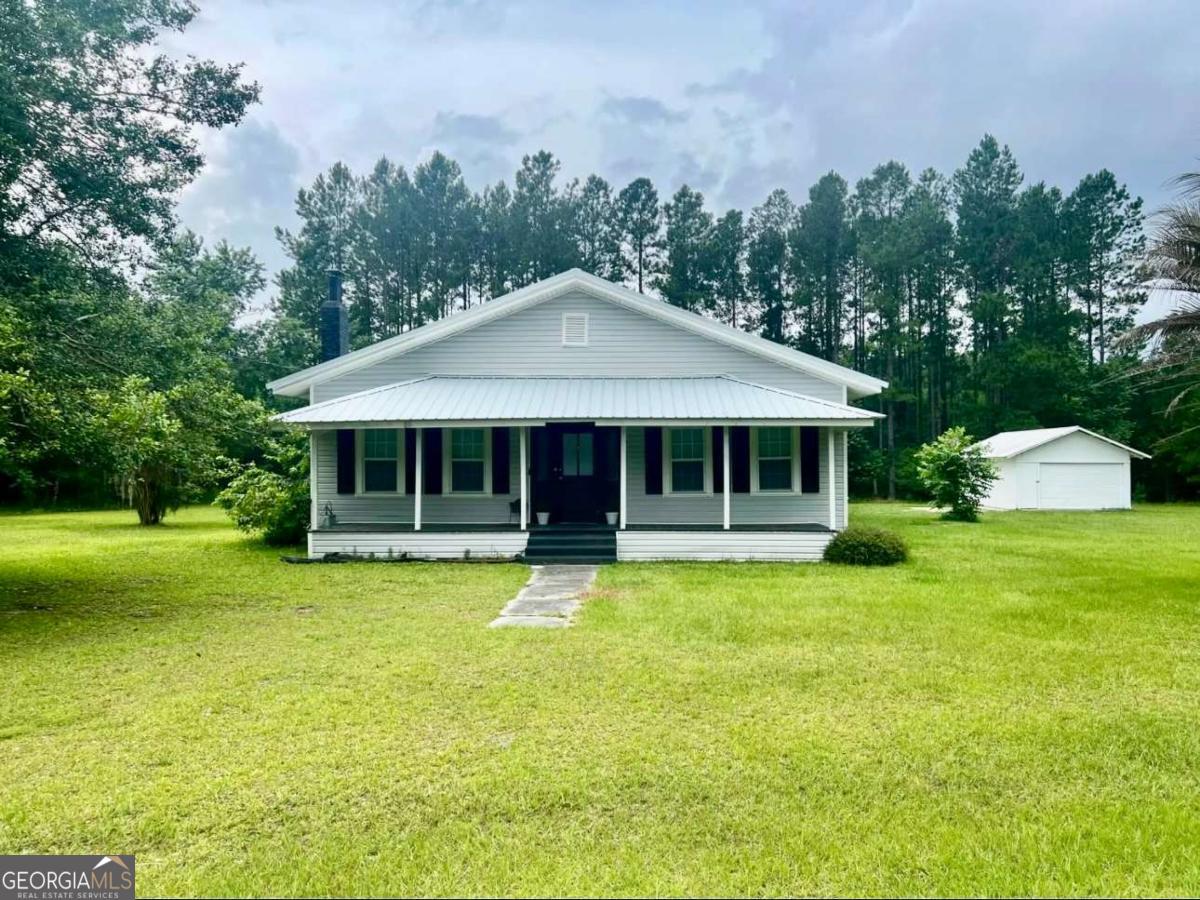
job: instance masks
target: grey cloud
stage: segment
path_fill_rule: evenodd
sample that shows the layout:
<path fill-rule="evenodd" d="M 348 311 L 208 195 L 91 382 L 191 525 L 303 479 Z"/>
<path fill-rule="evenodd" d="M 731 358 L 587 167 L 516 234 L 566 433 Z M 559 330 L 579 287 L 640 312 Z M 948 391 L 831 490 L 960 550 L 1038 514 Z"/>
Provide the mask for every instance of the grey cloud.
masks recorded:
<path fill-rule="evenodd" d="M 611 97 L 605 100 L 601 107 L 602 113 L 640 125 L 650 125 L 680 123 L 688 119 L 688 112 L 672 110 L 656 98 L 641 96 L 626 96 L 624 97 Z"/>
<path fill-rule="evenodd" d="M 816 17 L 793 6 L 772 7 L 765 15 L 776 48 L 759 67 L 742 69 L 689 89 L 691 98 L 741 99 L 759 114 L 788 119 L 808 146 L 782 149 L 781 158 L 791 157 L 793 177 L 805 184 L 832 167 L 854 180 L 891 156 L 917 170 L 930 165 L 947 172 L 956 168 L 986 131 L 1012 146 L 1029 180 L 1046 180 L 1069 190 L 1083 174 L 1106 166 L 1153 204 L 1162 198 L 1163 178 L 1189 164 L 1200 141 L 1200 99 L 1194 90 L 1197 71 L 1193 51 L 1198 33 L 1184 3 L 1168 0 L 1140 7 L 1076 2 L 970 5 L 951 0 L 823 8 Z M 730 175 L 731 185 L 761 181 L 758 164 Z"/>
<path fill-rule="evenodd" d="M 435 117 L 432 136 L 434 141 L 455 143 L 479 141 L 506 145 L 514 143 L 520 137 L 516 131 L 506 126 L 499 117 L 445 112 L 438 112 Z"/>
<path fill-rule="evenodd" d="M 290 226 L 294 221 L 294 198 L 300 183 L 300 154 L 275 126 L 250 118 L 239 127 L 220 134 L 217 146 L 210 152 L 207 167 L 182 196 L 178 209 L 180 221 L 211 243 L 224 239 L 237 246 L 250 246 L 271 274 L 277 271 L 288 262 L 274 236 L 274 226 Z"/>

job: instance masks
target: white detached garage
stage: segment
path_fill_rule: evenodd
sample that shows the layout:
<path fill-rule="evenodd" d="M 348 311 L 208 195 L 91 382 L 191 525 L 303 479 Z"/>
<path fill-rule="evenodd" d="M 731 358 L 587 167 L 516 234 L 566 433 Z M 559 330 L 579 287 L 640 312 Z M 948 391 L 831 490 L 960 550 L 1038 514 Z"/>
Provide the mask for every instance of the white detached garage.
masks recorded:
<path fill-rule="evenodd" d="M 983 506 L 995 509 L 1053 509 L 1070 510 L 1125 509 L 1131 506 L 1130 458 L 1148 459 L 1149 455 L 1079 426 L 1006 432 L 995 435 L 977 444 L 996 465 L 998 476 Z"/>

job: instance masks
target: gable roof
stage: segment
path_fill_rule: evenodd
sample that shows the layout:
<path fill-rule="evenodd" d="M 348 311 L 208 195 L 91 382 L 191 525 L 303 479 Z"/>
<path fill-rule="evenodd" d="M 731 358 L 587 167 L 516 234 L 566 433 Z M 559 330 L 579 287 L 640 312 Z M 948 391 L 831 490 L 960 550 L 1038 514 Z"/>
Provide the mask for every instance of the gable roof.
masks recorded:
<path fill-rule="evenodd" d="M 608 301 L 709 339 L 846 387 L 851 397 L 874 395 L 887 386 L 886 382 L 845 367 L 784 346 L 612 283 L 577 268 L 565 272 L 464 311 L 270 382 L 266 386 L 275 394 L 300 397 L 313 385 L 477 327 L 574 291 Z"/>
<path fill-rule="evenodd" d="M 882 414 L 728 376 L 636 377 L 430 375 L 362 391 L 273 416 L 276 421 L 313 427 L 363 423 L 416 424 L 451 422 L 529 422 L 594 420 L 600 422 L 673 421 L 696 422 L 817 422 L 844 425 L 869 425 Z"/>
<path fill-rule="evenodd" d="M 1150 455 L 1130 447 L 1080 426 L 1067 426 L 1054 428 L 1034 429 L 999 433 L 973 445 L 982 449 L 989 458 L 1011 458 L 1048 443 L 1074 433 L 1083 433 L 1126 451 L 1132 455 L 1142 459 L 1149 459 Z"/>

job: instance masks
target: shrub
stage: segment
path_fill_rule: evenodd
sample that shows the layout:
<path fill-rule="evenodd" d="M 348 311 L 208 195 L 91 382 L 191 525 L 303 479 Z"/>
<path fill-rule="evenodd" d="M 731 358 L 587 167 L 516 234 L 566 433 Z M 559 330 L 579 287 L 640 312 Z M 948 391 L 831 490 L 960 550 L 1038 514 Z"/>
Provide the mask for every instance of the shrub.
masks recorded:
<path fill-rule="evenodd" d="M 918 472 L 925 487 L 931 495 L 935 506 L 950 508 L 944 517 L 964 521 L 977 521 L 979 507 L 997 476 L 994 465 L 962 427 L 954 427 L 946 431 L 934 441 L 923 445 L 916 453 Z"/>
<path fill-rule="evenodd" d="M 265 543 L 274 546 L 292 545 L 303 542 L 308 527 L 310 510 L 306 452 L 301 444 L 284 444 L 273 448 L 266 459 L 276 467 L 275 471 L 251 463 L 241 468 L 215 500 L 216 504 L 225 509 L 239 529 L 249 532 L 261 532 Z"/>
<path fill-rule="evenodd" d="M 851 565 L 868 566 L 887 566 L 904 562 L 908 556 L 907 548 L 901 537 L 895 533 L 884 529 L 859 526 L 852 526 L 836 535 L 825 549 L 824 558 L 829 562 Z"/>

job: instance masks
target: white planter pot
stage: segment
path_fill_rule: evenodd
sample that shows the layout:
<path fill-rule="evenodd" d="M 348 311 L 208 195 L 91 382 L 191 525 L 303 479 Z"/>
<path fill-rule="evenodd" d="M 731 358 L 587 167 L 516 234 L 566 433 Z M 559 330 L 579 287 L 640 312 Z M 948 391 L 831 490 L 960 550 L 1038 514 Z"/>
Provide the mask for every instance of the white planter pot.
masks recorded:
<path fill-rule="evenodd" d="M 544 526 L 548 524 L 548 520 L 549 512 L 537 512 L 536 514 L 537 522 L 540 526 Z"/>
<path fill-rule="evenodd" d="M 618 523 L 618 512 L 607 512 L 605 513 L 607 525 L 614 526 Z"/>

